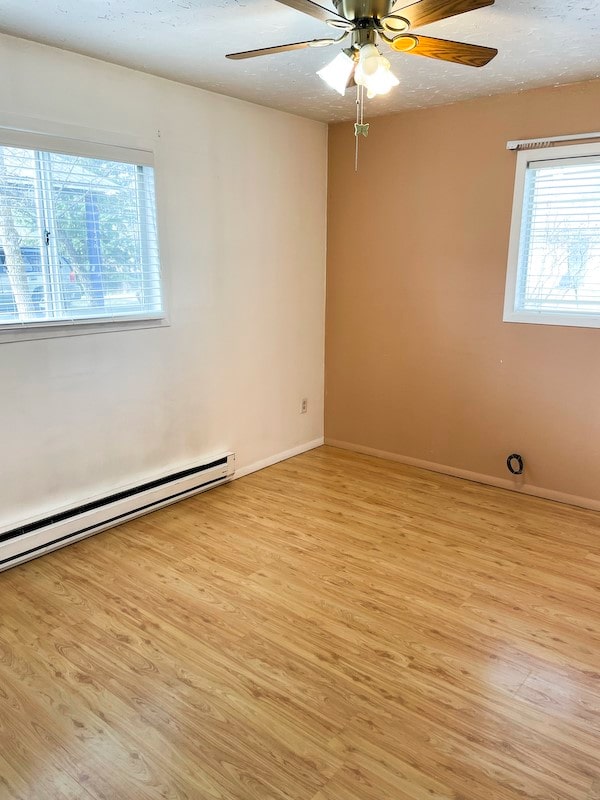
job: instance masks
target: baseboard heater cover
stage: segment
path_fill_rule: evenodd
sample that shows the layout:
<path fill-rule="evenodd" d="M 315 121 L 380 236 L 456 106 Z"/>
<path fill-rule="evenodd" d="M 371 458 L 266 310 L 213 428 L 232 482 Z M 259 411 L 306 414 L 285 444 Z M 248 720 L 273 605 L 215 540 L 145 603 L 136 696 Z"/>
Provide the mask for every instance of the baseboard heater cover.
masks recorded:
<path fill-rule="evenodd" d="M 9 529 L 0 529 L 0 571 L 4 570 L 115 526 L 226 482 L 233 476 L 235 469 L 235 457 L 233 453 L 228 453 L 201 464 L 189 466 L 135 486 L 126 488 L 75 507 L 65 509 Z"/>

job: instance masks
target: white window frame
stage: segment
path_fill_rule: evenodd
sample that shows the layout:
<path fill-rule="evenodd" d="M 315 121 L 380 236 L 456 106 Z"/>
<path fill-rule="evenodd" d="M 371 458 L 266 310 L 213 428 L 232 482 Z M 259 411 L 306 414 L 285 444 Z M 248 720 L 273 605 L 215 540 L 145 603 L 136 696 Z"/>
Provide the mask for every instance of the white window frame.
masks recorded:
<path fill-rule="evenodd" d="M 600 156 L 600 143 L 548 147 L 518 151 L 517 158 L 510 237 L 503 320 L 504 322 L 594 328 L 600 327 L 600 313 L 591 313 L 587 314 L 583 312 L 562 314 L 558 312 L 522 310 L 516 308 L 517 288 L 519 277 L 519 270 L 526 176 L 529 165 L 541 161 L 558 161 L 593 156 Z"/>
<path fill-rule="evenodd" d="M 156 142 L 127 135 L 91 129 L 5 113 L 0 115 L 0 145 L 25 149 L 46 151 L 152 167 L 155 172 L 155 195 L 158 182 L 155 160 L 155 146 Z M 125 315 L 115 318 L 90 317 L 71 320 L 55 320 L 18 322 L 0 326 L 0 344 L 87 334 L 104 333 L 169 326 L 167 285 L 163 268 L 164 264 L 160 244 L 160 223 L 159 202 L 157 198 L 155 211 L 158 234 L 162 311 Z"/>

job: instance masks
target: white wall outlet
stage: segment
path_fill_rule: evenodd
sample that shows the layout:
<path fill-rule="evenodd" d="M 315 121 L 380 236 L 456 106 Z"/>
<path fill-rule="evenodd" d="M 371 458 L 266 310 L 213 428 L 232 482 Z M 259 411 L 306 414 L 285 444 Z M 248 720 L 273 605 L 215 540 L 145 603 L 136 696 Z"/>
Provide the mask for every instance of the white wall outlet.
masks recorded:
<path fill-rule="evenodd" d="M 307 413 L 308 405 L 308 400 L 307 398 L 303 398 L 301 402 L 301 414 L 303 414 Z"/>

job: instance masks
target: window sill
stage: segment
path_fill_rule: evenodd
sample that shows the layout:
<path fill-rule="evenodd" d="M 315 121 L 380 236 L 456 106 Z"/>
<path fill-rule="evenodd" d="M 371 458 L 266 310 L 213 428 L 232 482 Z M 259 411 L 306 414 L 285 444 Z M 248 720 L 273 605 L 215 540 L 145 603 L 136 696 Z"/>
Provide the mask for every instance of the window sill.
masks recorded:
<path fill-rule="evenodd" d="M 534 324 L 554 326 L 592 328 L 600 328 L 600 315 L 584 315 L 562 314 L 543 312 L 519 311 L 504 313 L 503 322 L 513 323 Z"/>
<path fill-rule="evenodd" d="M 0 327 L 0 344 L 84 335 L 104 333 L 111 333 L 141 329 L 169 327 L 170 324 L 164 315 L 150 315 L 141 317 L 107 320 L 91 319 L 72 322 L 44 322 Z"/>

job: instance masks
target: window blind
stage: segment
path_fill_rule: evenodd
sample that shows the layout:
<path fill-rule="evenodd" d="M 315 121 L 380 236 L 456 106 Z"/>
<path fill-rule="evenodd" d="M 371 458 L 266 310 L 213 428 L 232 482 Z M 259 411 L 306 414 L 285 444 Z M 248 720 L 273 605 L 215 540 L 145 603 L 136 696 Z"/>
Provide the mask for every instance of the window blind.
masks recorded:
<path fill-rule="evenodd" d="M 6 327 L 116 320 L 160 316 L 163 310 L 156 222 L 153 166 L 123 160 L 125 151 L 119 150 L 114 160 L 78 154 L 0 144 L 0 330 Z M 136 151 L 127 151 L 128 158 Z"/>
<path fill-rule="evenodd" d="M 527 311 L 583 315 L 600 313 L 600 156 L 528 162 L 526 171 L 521 226 L 515 306 L 515 311 Z"/>

